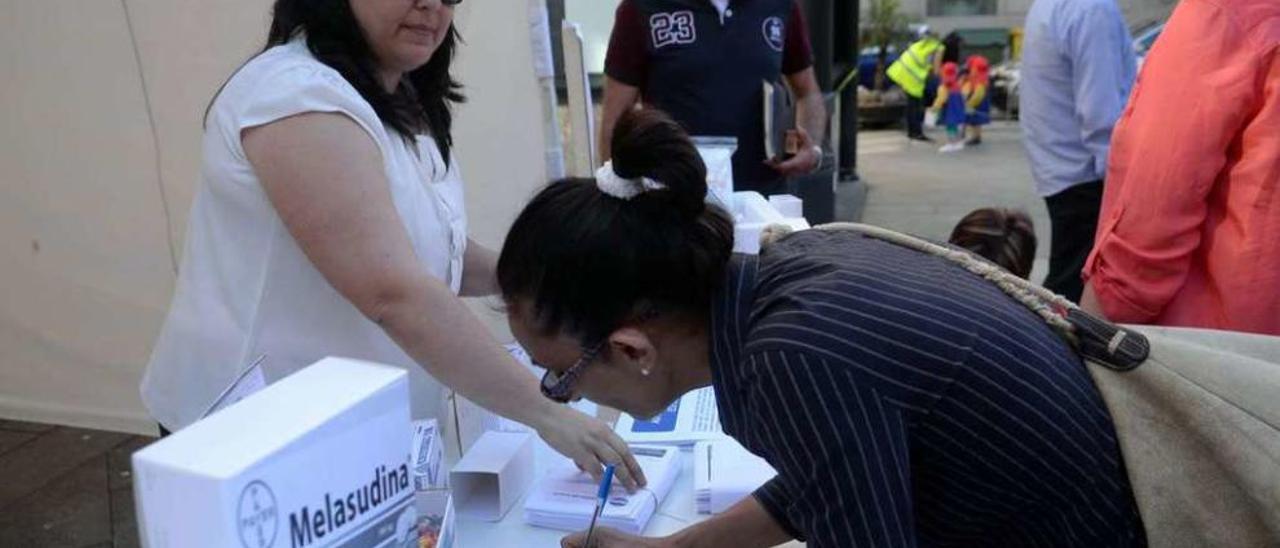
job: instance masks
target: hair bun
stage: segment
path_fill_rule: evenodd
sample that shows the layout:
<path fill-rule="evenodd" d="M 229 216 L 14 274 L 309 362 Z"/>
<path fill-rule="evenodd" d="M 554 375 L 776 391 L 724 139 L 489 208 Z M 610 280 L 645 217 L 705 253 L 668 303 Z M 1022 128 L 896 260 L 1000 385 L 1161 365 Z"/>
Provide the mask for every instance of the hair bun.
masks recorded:
<path fill-rule="evenodd" d="M 649 191 L 655 197 L 666 195 L 669 202 L 687 216 L 694 219 L 705 209 L 706 187 L 706 168 L 700 155 L 684 129 L 665 113 L 654 108 L 628 110 L 619 118 L 611 138 L 613 170 L 618 176 L 629 179 L 649 178 L 666 186 L 666 191 Z"/>

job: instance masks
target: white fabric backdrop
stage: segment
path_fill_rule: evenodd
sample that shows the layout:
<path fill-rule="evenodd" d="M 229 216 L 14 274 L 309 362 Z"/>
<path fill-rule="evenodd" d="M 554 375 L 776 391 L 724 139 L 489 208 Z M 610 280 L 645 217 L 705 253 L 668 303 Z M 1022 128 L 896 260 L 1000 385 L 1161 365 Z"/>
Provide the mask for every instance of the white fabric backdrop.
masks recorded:
<path fill-rule="evenodd" d="M 137 383 L 167 307 L 198 170 L 201 119 L 208 101 L 228 75 L 263 44 L 270 0 L 5 0 L 0 7 L 0 71 L 5 80 L 0 86 L 0 417 L 141 432 L 155 431 L 137 396 Z M 539 90 L 533 71 L 526 11 L 506 2 L 466 2 L 456 18 L 466 40 L 457 70 L 471 101 L 458 110 L 455 139 L 467 186 L 473 233 L 479 241 L 497 247 L 520 205 L 544 180 L 545 148 Z M 501 332 L 501 323 L 483 302 L 474 306 Z"/>

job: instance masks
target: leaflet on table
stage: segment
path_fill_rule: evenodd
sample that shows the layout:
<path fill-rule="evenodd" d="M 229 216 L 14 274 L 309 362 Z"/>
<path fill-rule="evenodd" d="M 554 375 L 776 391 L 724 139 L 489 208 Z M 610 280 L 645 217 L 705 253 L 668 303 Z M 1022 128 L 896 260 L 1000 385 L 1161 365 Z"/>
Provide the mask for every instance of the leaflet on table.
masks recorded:
<path fill-rule="evenodd" d="M 652 419 L 641 420 L 624 413 L 618 419 L 615 430 L 623 440 L 629 443 L 691 445 L 695 442 L 727 438 L 721 427 L 714 391 L 710 386 L 687 393 L 674 402 L 662 413 Z"/>
<path fill-rule="evenodd" d="M 733 439 L 696 443 L 694 450 L 694 483 L 696 505 L 698 513 L 721 513 L 749 495 L 776 475 L 776 471 L 763 459 L 751 453 Z"/>
<path fill-rule="evenodd" d="M 262 366 L 266 356 L 262 354 L 241 371 L 231 385 L 226 388 L 206 410 L 202 417 L 207 417 L 231 405 L 240 401 L 261 390 L 267 386 L 266 377 Z"/>
<path fill-rule="evenodd" d="M 658 507 L 672 489 L 680 470 L 679 449 L 671 446 L 631 446 L 632 450 L 648 481 L 648 486 L 630 494 L 618 482 L 614 482 L 608 502 L 596 526 L 610 527 L 633 534 L 641 533 Z M 531 492 L 525 504 L 525 521 L 531 525 L 567 531 L 582 531 L 589 525 L 595 506 L 598 484 L 587 474 L 578 470 L 573 463 L 565 459 L 553 466 Z"/>

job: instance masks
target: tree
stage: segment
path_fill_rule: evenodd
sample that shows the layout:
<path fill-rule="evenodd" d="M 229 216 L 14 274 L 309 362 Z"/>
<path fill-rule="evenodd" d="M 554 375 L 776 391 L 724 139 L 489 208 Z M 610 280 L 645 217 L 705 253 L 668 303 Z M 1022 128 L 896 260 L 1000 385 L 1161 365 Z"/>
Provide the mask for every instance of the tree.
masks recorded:
<path fill-rule="evenodd" d="M 878 91 L 884 89 L 884 77 L 887 66 L 887 48 L 896 38 L 905 32 L 908 22 L 907 17 L 901 13 L 901 0 L 870 0 L 868 7 L 868 25 L 864 39 L 867 45 L 873 45 L 878 47 L 878 55 L 874 87 Z"/>

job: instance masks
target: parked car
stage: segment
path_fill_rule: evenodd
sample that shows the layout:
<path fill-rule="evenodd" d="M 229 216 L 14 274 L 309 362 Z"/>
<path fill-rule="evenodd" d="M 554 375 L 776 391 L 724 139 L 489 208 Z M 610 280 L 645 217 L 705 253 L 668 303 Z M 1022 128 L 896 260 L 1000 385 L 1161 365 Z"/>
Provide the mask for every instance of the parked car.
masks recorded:
<path fill-rule="evenodd" d="M 891 44 L 886 48 L 883 67 L 880 62 L 880 48 L 876 46 L 865 47 L 860 53 L 858 67 L 857 86 L 858 114 L 860 123 L 865 126 L 877 128 L 891 125 L 903 119 L 905 114 L 906 96 L 897 85 L 883 73 L 887 67 L 897 60 L 901 50 L 897 44 Z M 880 82 L 877 90 L 877 78 Z"/>
<path fill-rule="evenodd" d="M 1019 100 L 1019 86 L 1020 76 L 1019 63 L 1015 61 L 1010 61 L 997 66 L 992 71 L 992 82 L 991 89 L 993 106 L 1007 113 L 1011 117 L 1017 119 L 1020 113 Z M 1132 31 L 1134 49 L 1136 54 L 1138 67 L 1142 66 L 1148 53 L 1157 41 L 1165 26 L 1165 21 L 1157 21 L 1135 27 Z"/>
<path fill-rule="evenodd" d="M 858 84 L 870 90 L 875 89 L 875 82 L 877 75 L 879 63 L 879 46 L 869 46 L 861 50 L 859 58 L 859 71 Z M 891 44 L 886 49 L 884 67 L 880 71 L 887 70 L 888 66 L 895 62 L 900 54 L 899 45 Z M 882 90 L 897 86 L 894 82 L 886 76 L 882 80 Z"/>
<path fill-rule="evenodd" d="M 1017 119 L 1020 114 L 1019 88 L 1020 80 L 1020 63 L 1016 61 L 1009 61 L 992 68 L 990 87 L 992 106 L 1007 114 L 1011 119 Z"/>
<path fill-rule="evenodd" d="M 1137 27 L 1132 34 L 1134 38 L 1133 44 L 1137 59 L 1138 67 L 1141 68 L 1148 53 L 1160 36 L 1165 26 L 1165 21 L 1160 21 Z"/>

